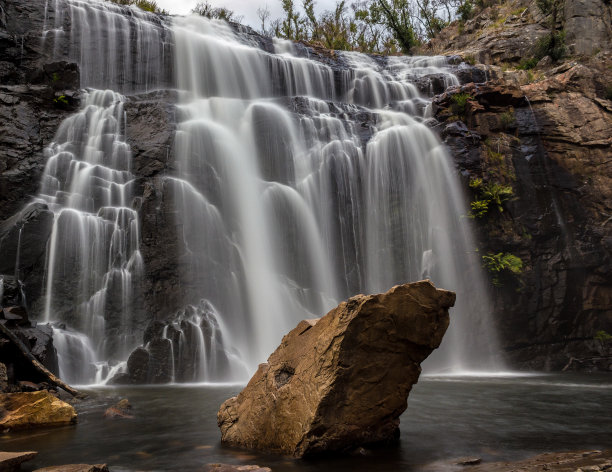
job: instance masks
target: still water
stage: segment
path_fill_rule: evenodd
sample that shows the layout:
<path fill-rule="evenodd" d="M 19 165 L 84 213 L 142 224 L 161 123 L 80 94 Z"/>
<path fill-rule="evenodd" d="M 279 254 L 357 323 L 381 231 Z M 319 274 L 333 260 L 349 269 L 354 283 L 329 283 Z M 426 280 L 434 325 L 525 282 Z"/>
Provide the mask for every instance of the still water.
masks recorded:
<path fill-rule="evenodd" d="M 470 376 L 422 377 L 410 395 L 408 409 L 401 418 L 401 439 L 398 448 L 371 451 L 339 459 L 304 461 L 269 456 L 236 450 L 222 446 L 215 414 L 223 400 L 241 391 L 241 386 L 181 385 L 151 387 L 87 388 L 90 398 L 77 404 L 79 422 L 77 426 L 26 433 L 0 435 L 0 450 L 37 450 L 40 455 L 24 471 L 45 466 L 72 463 L 108 463 L 112 471 L 198 471 L 209 463 L 257 464 L 270 467 L 277 472 L 343 471 L 421 471 L 433 462 L 467 455 L 481 457 L 485 460 L 514 460 L 543 452 L 593 448 L 612 448 L 612 375 L 563 374 L 546 375 L 480 377 Z M 105 420 L 102 415 L 107 407 L 123 397 L 130 399 L 135 419 Z"/>

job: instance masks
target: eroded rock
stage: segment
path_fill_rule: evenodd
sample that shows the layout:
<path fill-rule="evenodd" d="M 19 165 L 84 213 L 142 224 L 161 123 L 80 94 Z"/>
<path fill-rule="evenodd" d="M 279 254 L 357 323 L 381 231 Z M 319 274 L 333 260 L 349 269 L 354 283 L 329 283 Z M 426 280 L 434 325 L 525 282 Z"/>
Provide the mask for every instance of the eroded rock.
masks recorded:
<path fill-rule="evenodd" d="M 257 371 L 243 391 L 223 404 L 217 414 L 223 442 L 233 445 L 301 457 L 331 451 L 345 451 L 361 445 L 395 440 L 399 432 L 399 416 L 407 408 L 407 396 L 421 371 L 420 364 L 440 343 L 449 323 L 448 308 L 454 305 L 455 293 L 437 289 L 428 280 L 394 287 L 384 294 L 355 296 L 344 302 L 320 319 L 303 321 L 283 338 L 281 345 Z"/>
<path fill-rule="evenodd" d="M 74 408 L 69 404 L 58 399 L 47 391 L 38 391 L 36 392 L 31 392 L 7 394 L 0 395 L 0 409 L 3 413 L 3 417 L 0 420 L 0 429 L 9 429 L 13 430 L 34 428 L 38 427 L 61 426 L 75 423 L 77 419 L 77 414 Z"/>

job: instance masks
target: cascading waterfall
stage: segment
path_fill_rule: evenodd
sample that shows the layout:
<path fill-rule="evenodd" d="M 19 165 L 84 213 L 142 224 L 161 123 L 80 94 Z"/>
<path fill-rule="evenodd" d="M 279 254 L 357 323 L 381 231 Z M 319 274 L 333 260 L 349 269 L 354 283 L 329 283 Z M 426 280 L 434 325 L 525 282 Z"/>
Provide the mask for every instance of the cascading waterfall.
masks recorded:
<path fill-rule="evenodd" d="M 142 11 L 136 7 L 123 7 L 104 0 L 47 0 L 43 33 L 43 46 L 49 57 L 65 59 L 78 64 L 82 86 L 103 89 L 110 89 L 124 93 L 154 90 L 172 81 L 165 74 L 171 73 L 171 67 L 167 67 L 167 63 L 172 61 L 171 45 L 168 41 L 168 32 L 159 16 Z"/>
<path fill-rule="evenodd" d="M 47 149 L 49 156 L 43 176 L 39 200 L 47 204 L 55 214 L 53 227 L 48 247 L 44 319 L 46 323 L 62 322 L 77 330 L 77 333 L 56 327 L 56 345 L 65 378 L 70 381 L 93 380 L 86 373 L 98 359 L 123 359 L 137 342 L 135 338 L 136 328 L 131 322 L 134 282 L 142 273 L 143 264 L 139 249 L 139 219 L 132 199 L 134 178 L 131 172 L 131 151 L 124 139 L 125 122 L 122 96 L 113 91 L 91 91 L 83 100 L 84 104 L 81 110 L 64 121 L 57 132 L 54 143 Z M 90 367 L 68 368 L 80 363 Z M 107 317 L 110 311 L 120 316 Z"/>
<path fill-rule="evenodd" d="M 458 83 L 444 57 L 403 57 L 375 58 L 361 54 L 337 52 L 333 61 L 308 56 L 308 49 L 280 39 L 262 45 L 245 31 L 199 17 L 173 18 L 171 28 L 155 15 L 95 0 L 48 0 L 43 45 L 50 56 L 78 62 L 82 86 L 116 90 L 89 90 L 81 110 L 63 122 L 51 147 L 39 197 L 56 214 L 48 251 L 44 319 L 54 323 L 61 370 L 66 380 L 79 383 L 99 381 L 125 369 L 125 360 L 144 329 L 135 319 L 135 289 L 142 278 L 143 264 L 139 249 L 139 219 L 130 149 L 126 142 L 122 93 L 145 92 L 173 84 L 179 89 L 178 118 L 174 152 L 176 172 L 163 176 L 163 189 L 174 206 L 182 251 L 177 260 L 185 290 L 184 308 L 165 320 L 161 332 L 144 347 L 165 355 L 170 366 L 168 381 L 228 381 L 245 379 L 300 319 L 319 316 L 350 295 L 385 291 L 392 285 L 429 277 L 439 286 L 459 293 L 444 345 L 428 362 L 430 369 L 494 368 L 495 334 L 488 320 L 490 305 L 466 217 L 465 199 L 444 146 L 427 126 L 434 80 L 445 87 Z"/>
<path fill-rule="evenodd" d="M 451 329 L 441 352 L 430 363 L 431 368 L 463 369 L 477 365 L 484 368 L 495 343 L 495 334 L 486 321 L 489 303 L 467 224 L 464 198 L 443 145 L 425 124 L 430 102 L 420 94 L 418 85 L 430 87 L 429 77 L 434 76 L 446 86 L 458 83 L 444 58 L 398 57 L 376 60 L 358 53 L 337 53 L 347 66 L 340 71 L 320 62 L 296 55 L 295 48 L 285 41 L 274 41 L 274 53 L 263 51 L 247 37 L 224 23 L 191 17 L 173 19 L 178 87 L 182 91 L 175 153 L 180 173 L 167 184 L 175 194 L 189 264 L 184 280 L 198 280 L 199 296 L 212 300 L 222 314 L 232 339 L 252 368 L 269 354 L 285 332 L 300 319 L 324 313 L 342 299 L 359 292 L 381 292 L 398 283 L 429 277 L 438 285 L 460 293 Z M 364 147 L 361 134 L 368 118 L 375 125 Z"/>

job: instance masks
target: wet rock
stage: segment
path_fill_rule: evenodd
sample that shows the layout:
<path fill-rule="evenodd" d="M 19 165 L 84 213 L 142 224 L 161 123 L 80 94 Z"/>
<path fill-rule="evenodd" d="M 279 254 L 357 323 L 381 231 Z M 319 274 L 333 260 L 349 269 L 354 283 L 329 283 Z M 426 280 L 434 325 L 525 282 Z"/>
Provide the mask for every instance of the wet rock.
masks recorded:
<path fill-rule="evenodd" d="M 0 277 L 0 307 L 23 306 L 25 302 L 23 283 L 12 275 L 1 274 Z"/>
<path fill-rule="evenodd" d="M 107 409 L 104 414 L 104 417 L 112 419 L 117 418 L 129 419 L 133 419 L 134 417 L 131 413 L 132 406 L 127 399 L 122 399 L 115 405 Z"/>
<path fill-rule="evenodd" d="M 38 453 L 33 451 L 29 451 L 27 452 L 0 452 L 0 472 L 18 472 L 21 468 L 21 464 L 34 458 Z"/>
<path fill-rule="evenodd" d="M 21 340 L 39 362 L 50 371 L 57 375 L 59 371 L 57 353 L 53 343 L 52 328 L 46 325 L 19 325 L 13 320 L 0 320 L 8 328 Z M 0 361 L 6 365 L 9 386 L 11 391 L 21 391 L 18 385 L 19 381 L 28 381 L 36 384 L 48 380 L 37 371 L 12 342 L 0 335 Z M 19 307 L 18 313 L 22 313 L 23 307 Z"/>
<path fill-rule="evenodd" d="M 66 465 L 47 467 L 35 470 L 34 472 L 110 472 L 106 464 L 88 465 L 90 464 L 69 464 Z"/>
<path fill-rule="evenodd" d="M 284 337 L 281 344 L 265 363 L 261 365 L 244 390 L 238 396 L 225 401 L 218 413 L 218 422 L 224 443 L 247 448 L 291 455 L 298 457 L 333 451 L 347 451 L 364 444 L 394 441 L 399 433 L 399 416 L 407 408 L 407 396 L 420 374 L 420 364 L 440 343 L 449 323 L 448 310 L 455 302 L 455 293 L 436 289 L 428 280 L 394 287 L 384 294 L 352 297 L 320 319 L 304 321 Z"/>
<path fill-rule="evenodd" d="M 21 306 L 15 306 L 11 307 L 7 307 L 0 310 L 0 319 L 6 320 L 7 327 L 23 326 L 27 327 L 31 326 L 26 309 Z"/>
<path fill-rule="evenodd" d="M 172 342 L 168 339 L 155 339 L 148 344 L 149 357 L 149 368 L 147 380 L 147 383 L 169 383 L 172 379 Z"/>
<path fill-rule="evenodd" d="M 8 388 L 8 377 L 6 365 L 4 363 L 0 363 L 0 393 L 4 393 L 7 392 Z"/>
<path fill-rule="evenodd" d="M 147 350 L 143 348 L 138 348 L 129 356 L 127 363 L 128 375 L 133 383 L 146 383 L 148 377 L 150 356 Z"/>
<path fill-rule="evenodd" d="M 214 464 L 208 464 L 206 467 L 206 472 L 272 472 L 272 469 L 265 467 L 261 467 L 257 465 L 242 465 L 224 464 L 216 463 Z"/>
<path fill-rule="evenodd" d="M 477 457 L 462 457 L 464 458 L 457 459 L 455 462 L 456 465 L 465 466 L 470 466 L 480 464 L 482 461 L 482 459 Z"/>
<path fill-rule="evenodd" d="M 4 429 L 17 430 L 41 427 L 60 426 L 76 423 L 77 418 L 77 414 L 72 406 L 58 399 L 47 391 L 5 394 L 0 395 L 0 406 L 3 412 L 3 416 L 0 420 L 0 428 Z"/>

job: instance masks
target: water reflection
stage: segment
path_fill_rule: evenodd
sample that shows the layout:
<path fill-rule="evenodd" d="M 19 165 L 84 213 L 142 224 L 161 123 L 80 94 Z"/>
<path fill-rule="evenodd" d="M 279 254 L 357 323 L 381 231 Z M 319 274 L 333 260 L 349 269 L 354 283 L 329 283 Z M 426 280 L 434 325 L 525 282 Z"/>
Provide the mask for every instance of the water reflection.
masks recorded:
<path fill-rule="evenodd" d="M 102 389 L 90 390 L 91 398 L 78 405 L 79 425 L 32 433 L 0 435 L 0 447 L 4 450 L 36 450 L 40 453 L 31 468 L 67 463 L 108 463 L 113 471 L 157 470 L 203 470 L 205 464 L 217 462 L 266 465 L 276 472 L 345 471 L 421 471 L 434 461 L 464 456 L 477 456 L 487 460 L 512 460 L 543 452 L 595 448 L 609 448 L 612 444 L 610 436 L 612 388 L 612 376 L 573 374 L 559 375 L 531 375 L 527 377 L 423 377 L 410 396 L 408 409 L 401 419 L 401 440 L 398 448 L 368 451 L 366 455 L 311 461 L 297 461 L 290 458 L 263 455 L 221 446 L 216 420 L 217 409 L 223 401 L 241 390 L 239 385 L 204 385 Z M 128 397 L 133 406 L 135 420 L 106 420 L 102 418 L 105 408 L 122 397 Z"/>

